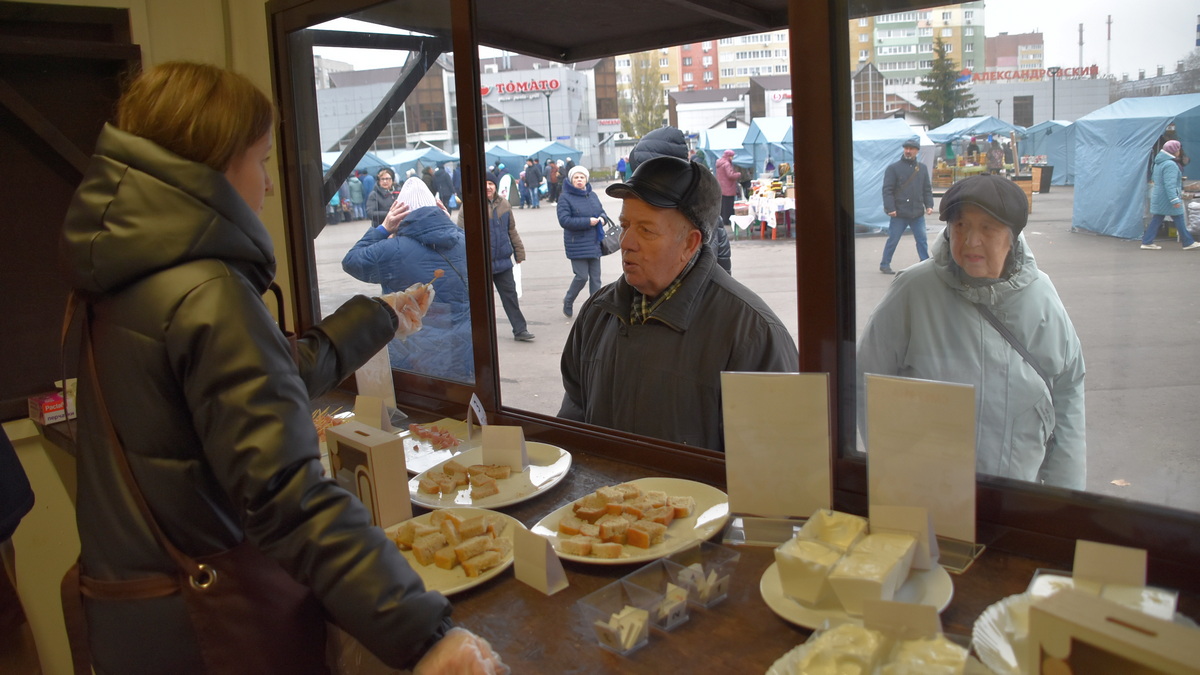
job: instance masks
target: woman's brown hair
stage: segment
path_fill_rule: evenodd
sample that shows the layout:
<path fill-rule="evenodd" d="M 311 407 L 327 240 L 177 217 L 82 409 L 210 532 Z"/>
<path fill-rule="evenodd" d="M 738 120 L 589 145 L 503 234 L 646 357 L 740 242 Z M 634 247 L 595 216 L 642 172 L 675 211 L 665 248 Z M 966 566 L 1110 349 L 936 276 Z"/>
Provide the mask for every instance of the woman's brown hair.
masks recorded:
<path fill-rule="evenodd" d="M 121 130 L 145 138 L 182 157 L 205 165 L 223 173 L 232 162 L 271 129 L 274 121 L 274 109 L 269 99 L 244 76 L 212 65 L 190 62 L 174 61 L 161 64 L 140 73 L 130 84 L 118 103 L 115 125 Z"/>

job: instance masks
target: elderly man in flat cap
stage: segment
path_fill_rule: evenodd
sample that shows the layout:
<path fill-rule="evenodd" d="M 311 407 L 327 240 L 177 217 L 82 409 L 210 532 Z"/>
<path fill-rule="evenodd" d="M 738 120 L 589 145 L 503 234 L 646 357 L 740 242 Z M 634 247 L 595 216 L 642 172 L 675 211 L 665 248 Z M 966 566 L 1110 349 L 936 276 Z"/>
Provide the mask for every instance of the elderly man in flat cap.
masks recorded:
<path fill-rule="evenodd" d="M 720 371 L 798 371 L 798 351 L 788 331 L 772 310 L 755 294 L 718 267 L 712 248 L 704 245 L 712 233 L 720 203 L 720 187 L 707 168 L 677 157 L 661 156 L 643 162 L 627 182 L 610 185 L 606 194 L 622 199 L 622 277 L 597 291 L 584 305 L 572 327 L 561 359 L 565 396 L 558 416 L 703 448 L 723 450 L 720 386 Z"/>
<path fill-rule="evenodd" d="M 900 239 L 906 228 L 911 228 L 919 260 L 924 260 L 929 257 L 926 234 L 925 215 L 931 214 L 934 205 L 929 171 L 926 166 L 917 160 L 920 144 L 919 138 L 915 135 L 903 142 L 903 156 L 885 169 L 882 191 L 884 210 L 890 218 L 889 229 L 880 265 L 880 271 L 885 274 L 892 274 L 891 261 Z"/>
<path fill-rule="evenodd" d="M 858 393 L 860 429 L 865 417 L 864 375 L 871 373 L 974 385 L 976 401 L 976 458 L 977 472 L 1081 490 L 1086 486 L 1086 456 L 1084 390 L 1085 367 L 1080 341 L 1052 282 L 1038 267 L 1021 232 L 1027 223 L 1028 203 L 1025 194 L 1015 183 L 998 175 L 983 175 L 961 180 L 948 190 L 940 203 L 940 217 L 948 226 L 935 240 L 931 258 L 900 272 L 870 317 L 858 345 Z M 937 411 L 930 411 L 929 425 L 938 424 Z"/>

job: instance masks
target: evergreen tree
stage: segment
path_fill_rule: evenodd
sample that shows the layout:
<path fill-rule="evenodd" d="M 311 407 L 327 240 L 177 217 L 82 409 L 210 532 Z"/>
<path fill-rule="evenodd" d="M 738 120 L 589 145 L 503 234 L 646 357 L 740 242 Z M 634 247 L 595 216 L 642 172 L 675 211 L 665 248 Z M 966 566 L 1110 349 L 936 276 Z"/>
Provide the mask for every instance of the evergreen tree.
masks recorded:
<path fill-rule="evenodd" d="M 922 103 L 920 110 L 930 128 L 936 128 L 955 118 L 972 116 L 977 112 L 976 99 L 964 82 L 959 82 L 961 75 L 957 66 L 953 60 L 947 57 L 944 43 L 939 38 L 933 43 L 934 58 L 931 70 L 919 83 L 926 89 L 917 92 L 917 97 Z"/>
<path fill-rule="evenodd" d="M 630 86 L 631 96 L 627 106 L 622 105 L 619 113 L 624 131 L 634 137 L 639 138 L 649 132 L 662 126 L 666 105 L 659 72 L 657 51 L 648 51 L 631 55 L 631 81 Z"/>

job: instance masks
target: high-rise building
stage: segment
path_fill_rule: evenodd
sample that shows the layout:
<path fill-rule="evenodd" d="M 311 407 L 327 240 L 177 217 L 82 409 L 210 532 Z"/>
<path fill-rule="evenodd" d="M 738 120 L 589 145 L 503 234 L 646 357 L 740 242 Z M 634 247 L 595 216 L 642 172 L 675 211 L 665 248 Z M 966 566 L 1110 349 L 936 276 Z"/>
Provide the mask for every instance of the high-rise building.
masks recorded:
<path fill-rule="evenodd" d="M 986 37 L 984 51 L 984 72 L 1007 71 L 1038 71 L 1044 67 L 1044 41 L 1041 33 L 1029 33 L 1015 34 L 1001 33 L 995 37 Z"/>
<path fill-rule="evenodd" d="M 789 74 L 789 32 L 784 30 L 720 39 L 717 45 L 719 56 L 719 80 L 721 88 L 746 88 L 751 77 Z"/>

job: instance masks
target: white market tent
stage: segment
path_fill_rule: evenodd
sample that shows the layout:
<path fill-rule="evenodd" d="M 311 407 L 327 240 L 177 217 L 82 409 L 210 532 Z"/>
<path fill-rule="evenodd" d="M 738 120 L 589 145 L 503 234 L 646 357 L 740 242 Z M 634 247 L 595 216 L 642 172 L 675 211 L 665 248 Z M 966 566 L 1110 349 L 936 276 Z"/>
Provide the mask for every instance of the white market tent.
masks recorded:
<path fill-rule="evenodd" d="M 886 168 L 902 157 L 904 141 L 914 136 L 920 137 L 923 145 L 917 159 L 928 167 L 932 161 L 932 142 L 899 118 L 889 118 L 877 120 L 852 121 L 854 186 L 855 226 L 883 230 L 889 226 L 890 219 L 883 210 L 882 186 Z"/>
<path fill-rule="evenodd" d="M 1051 181 L 1051 185 L 1073 185 L 1075 179 L 1074 158 L 1075 128 L 1071 122 L 1054 120 L 1049 120 L 1027 128 L 1020 146 L 1021 156 L 1046 156 L 1046 164 L 1054 167 Z"/>
<path fill-rule="evenodd" d="M 751 155 L 756 174 L 764 171 L 766 161 L 769 157 L 777 167 L 780 162 L 793 162 L 792 119 L 789 115 L 779 117 L 766 117 L 753 119 L 744 139 L 742 145 Z"/>
<path fill-rule="evenodd" d="M 1008 123 L 993 116 L 984 116 L 982 117 L 956 118 L 939 127 L 928 131 L 928 136 L 934 143 L 943 144 L 951 142 L 967 136 L 986 136 L 990 134 L 1008 135 L 1014 133 L 1020 135 L 1024 133 L 1025 128 Z"/>
<path fill-rule="evenodd" d="M 1080 118 L 1072 125 L 1075 129 L 1075 183 L 1073 227 L 1121 238 L 1137 238 L 1142 235 L 1147 202 L 1149 162 L 1157 142 L 1169 124 L 1173 124 L 1186 156 L 1196 157 L 1200 151 L 1200 94 L 1179 95 L 1122 99 Z"/>
<path fill-rule="evenodd" d="M 698 150 L 703 153 L 708 167 L 714 167 L 727 148 L 735 151 L 734 164 L 738 166 L 750 166 L 753 161 L 751 154 L 742 146 L 747 132 L 747 128 L 719 128 L 706 130 L 701 133 L 698 146 Z"/>

